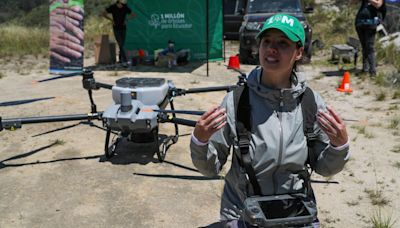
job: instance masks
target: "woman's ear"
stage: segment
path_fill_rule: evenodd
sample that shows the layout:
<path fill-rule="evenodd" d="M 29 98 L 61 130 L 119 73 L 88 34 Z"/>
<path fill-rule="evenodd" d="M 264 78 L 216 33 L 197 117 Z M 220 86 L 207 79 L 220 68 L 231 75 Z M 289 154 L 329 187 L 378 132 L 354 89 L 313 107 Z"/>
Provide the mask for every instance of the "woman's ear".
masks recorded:
<path fill-rule="evenodd" d="M 295 60 L 297 61 L 301 59 L 304 51 L 304 47 L 299 47 L 301 48 L 296 49 L 296 53 Z"/>

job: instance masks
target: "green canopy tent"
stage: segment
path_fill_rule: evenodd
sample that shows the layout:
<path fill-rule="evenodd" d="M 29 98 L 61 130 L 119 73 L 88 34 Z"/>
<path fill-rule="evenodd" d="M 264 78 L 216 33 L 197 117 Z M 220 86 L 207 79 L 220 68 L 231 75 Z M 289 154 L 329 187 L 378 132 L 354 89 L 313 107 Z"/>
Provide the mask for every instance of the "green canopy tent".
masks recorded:
<path fill-rule="evenodd" d="M 174 40 L 176 50 L 183 49 L 190 49 L 191 60 L 209 60 L 216 60 L 222 58 L 223 22 L 222 0 L 128 0 L 128 6 L 138 15 L 133 19 L 127 21 L 127 32 L 125 44 L 125 48 L 128 52 L 136 50 L 144 50 L 148 52 L 150 58 L 154 56 L 154 50 L 166 48 L 168 40 Z"/>

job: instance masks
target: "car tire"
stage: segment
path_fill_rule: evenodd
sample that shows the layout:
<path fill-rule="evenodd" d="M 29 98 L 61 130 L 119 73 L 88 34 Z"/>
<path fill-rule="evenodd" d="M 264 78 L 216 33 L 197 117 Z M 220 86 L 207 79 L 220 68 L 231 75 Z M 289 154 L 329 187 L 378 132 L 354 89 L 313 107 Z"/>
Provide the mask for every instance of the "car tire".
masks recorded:
<path fill-rule="evenodd" d="M 304 52 L 303 56 L 301 60 L 301 63 L 306 64 L 310 63 L 311 62 L 312 54 L 312 45 L 310 44 Z"/>
<path fill-rule="evenodd" d="M 249 62 L 250 55 L 249 51 L 241 48 L 239 48 L 239 60 L 241 64 L 248 64 Z"/>

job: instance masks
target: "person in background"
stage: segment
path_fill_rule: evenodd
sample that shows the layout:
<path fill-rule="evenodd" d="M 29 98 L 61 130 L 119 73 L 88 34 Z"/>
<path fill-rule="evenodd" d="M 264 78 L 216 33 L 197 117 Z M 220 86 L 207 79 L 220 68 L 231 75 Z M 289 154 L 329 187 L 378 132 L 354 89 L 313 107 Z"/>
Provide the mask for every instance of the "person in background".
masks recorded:
<path fill-rule="evenodd" d="M 165 65 L 165 62 L 168 66 L 168 68 L 172 69 L 172 66 L 176 66 L 177 64 L 177 57 L 174 45 L 175 45 L 174 41 L 173 40 L 169 40 L 168 43 L 168 45 L 165 49 L 159 53 L 158 52 L 158 57 L 157 62 L 158 60 L 158 65 Z"/>
<path fill-rule="evenodd" d="M 123 2 L 124 1 L 118 0 L 116 2 L 108 7 L 102 12 L 102 16 L 111 21 L 112 21 L 114 35 L 119 47 L 119 62 L 124 63 L 128 62 L 127 61 L 126 55 L 124 50 L 124 46 L 126 33 L 126 18 L 131 19 L 137 15 Z M 110 13 L 112 16 L 111 18 L 109 15 Z"/>
<path fill-rule="evenodd" d="M 259 47 L 259 60 L 261 67 L 256 67 L 247 77 L 249 112 L 249 121 L 252 128 L 249 133 L 248 153 L 251 166 L 254 170 L 254 175 L 260 187 L 255 187 L 243 165 L 240 144 L 238 140 L 236 113 L 233 92 L 228 93 L 220 106 L 214 106 L 201 116 L 197 122 L 193 131 L 190 146 L 192 162 L 197 169 L 204 175 L 212 177 L 218 175 L 227 161 L 232 148 L 232 164 L 224 179 L 225 183 L 221 200 L 220 219 L 219 225 L 213 224 L 209 227 L 252 227 L 243 215 L 246 198 L 254 196 L 272 196 L 301 193 L 307 196 L 303 199 L 312 205 L 313 222 L 306 227 L 319 227 L 316 202 L 309 180 L 302 173 L 307 171 L 309 153 L 313 155 L 309 163 L 315 172 L 324 176 L 331 176 L 341 171 L 349 157 L 349 142 L 345 124 L 336 111 L 331 107 L 326 105 L 321 96 L 312 90 L 318 110 L 312 130 L 315 140 L 312 145 L 308 145 L 303 129 L 303 120 L 301 100 L 306 88 L 305 76 L 296 71 L 296 64 L 301 58 L 304 52 L 305 36 L 304 28 L 295 17 L 285 14 L 275 14 L 265 21 L 262 29 L 256 37 Z M 275 213 L 287 214 L 284 208 L 274 208 Z M 262 194 L 257 194 L 258 189 Z"/>
<path fill-rule="evenodd" d="M 356 30 L 362 47 L 363 72 L 368 72 L 372 78 L 373 77 L 376 76 L 376 61 L 374 45 L 375 41 L 376 31 L 377 27 L 380 23 L 386 16 L 386 8 L 384 0 L 361 0 L 361 5 L 356 16 L 355 23 Z"/>

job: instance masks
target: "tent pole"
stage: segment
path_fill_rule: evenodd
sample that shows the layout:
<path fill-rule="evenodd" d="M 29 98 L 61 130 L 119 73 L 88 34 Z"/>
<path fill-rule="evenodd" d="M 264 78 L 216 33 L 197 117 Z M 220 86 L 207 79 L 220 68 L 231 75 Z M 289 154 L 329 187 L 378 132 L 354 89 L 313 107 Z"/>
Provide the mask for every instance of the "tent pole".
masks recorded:
<path fill-rule="evenodd" d="M 223 60 L 225 64 L 226 53 L 224 52 L 226 52 L 225 45 L 225 41 L 226 37 L 224 33 L 224 29 L 225 17 L 225 11 L 224 2 L 225 1 L 221 0 L 222 4 L 221 2 L 222 6 L 222 30 L 223 46 Z"/>
<path fill-rule="evenodd" d="M 206 0 L 206 53 L 207 69 L 207 78 L 209 75 L 209 0 Z"/>

